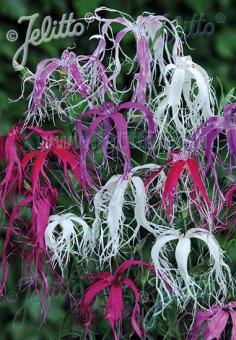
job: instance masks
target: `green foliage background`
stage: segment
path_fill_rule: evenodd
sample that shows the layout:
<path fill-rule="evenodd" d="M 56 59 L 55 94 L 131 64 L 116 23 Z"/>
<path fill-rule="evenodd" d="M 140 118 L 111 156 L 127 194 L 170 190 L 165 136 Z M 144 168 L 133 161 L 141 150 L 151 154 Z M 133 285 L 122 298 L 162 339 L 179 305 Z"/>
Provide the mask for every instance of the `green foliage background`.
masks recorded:
<path fill-rule="evenodd" d="M 12 69 L 12 59 L 15 52 L 24 41 L 27 25 L 16 23 L 20 16 L 37 13 L 41 14 L 35 25 L 39 27 L 44 17 L 49 14 L 56 20 L 60 20 L 63 13 L 74 12 L 76 19 L 92 11 L 99 6 L 105 6 L 126 12 L 134 17 L 146 11 L 167 15 L 172 19 L 178 17 L 186 30 L 188 44 L 192 50 L 186 49 L 185 54 L 190 54 L 195 62 L 203 66 L 214 79 L 214 85 L 219 92 L 219 84 L 216 77 L 220 79 L 226 92 L 235 86 L 236 70 L 235 64 L 236 44 L 236 2 L 232 0 L 190 0 L 182 1 L 178 0 L 172 1 L 130 0 L 121 1 L 113 0 L 102 1 L 96 0 L 43 0 L 39 2 L 26 0 L 0 0 L 0 7 L 0 98 L 0 134 L 5 133 L 11 125 L 21 118 L 27 107 L 26 98 L 15 103 L 9 103 L 9 99 L 14 100 L 20 95 L 21 89 L 20 75 Z M 68 323 L 67 302 L 63 296 L 52 297 L 47 323 L 39 329 L 40 308 L 38 299 L 34 295 L 30 296 L 21 294 L 18 298 L 14 289 L 18 277 L 17 262 L 12 269 L 8 287 L 8 297 L 0 302 L 0 340 L 10 339 L 17 340 L 66 339 L 79 338 L 77 331 L 77 323 L 72 317 Z M 88 42 L 89 35 L 96 33 L 96 25 L 92 23 L 88 30 L 81 37 L 55 40 L 36 47 L 30 47 L 26 66 L 34 71 L 37 63 L 43 58 L 59 57 L 62 51 L 69 46 L 76 46 L 75 52 L 85 54 L 91 52 L 94 46 L 92 42 Z M 214 26 L 214 32 L 210 35 L 196 32 L 197 23 L 191 24 L 193 19 L 198 19 L 201 14 L 203 18 Z M 175 322 L 173 314 L 173 320 L 167 320 L 169 331 L 165 339 L 181 338 L 175 328 L 171 328 Z M 6 34 L 11 28 L 18 31 L 19 36 L 16 42 L 9 42 L 6 38 Z M 232 266 L 235 267 L 236 263 L 235 241 L 229 245 L 229 255 L 232 260 Z M 200 31 L 202 32 L 205 26 L 203 22 Z M 195 34 L 189 34 L 191 28 Z M 157 329 L 162 326 L 157 324 Z"/>

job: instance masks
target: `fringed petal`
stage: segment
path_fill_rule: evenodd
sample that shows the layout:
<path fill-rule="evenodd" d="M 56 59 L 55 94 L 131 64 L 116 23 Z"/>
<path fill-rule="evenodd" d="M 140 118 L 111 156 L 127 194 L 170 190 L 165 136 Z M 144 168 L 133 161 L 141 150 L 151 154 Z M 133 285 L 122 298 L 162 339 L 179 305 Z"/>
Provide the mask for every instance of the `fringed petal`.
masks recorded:
<path fill-rule="evenodd" d="M 52 263 L 54 267 L 58 264 L 62 271 L 62 274 L 64 268 L 68 263 L 71 253 L 79 256 L 81 261 L 88 256 L 90 248 L 91 240 L 91 232 L 90 228 L 86 222 L 82 218 L 70 213 L 62 215 L 53 215 L 49 217 L 49 222 L 45 231 L 45 242 L 48 252 L 50 255 Z M 79 227 L 74 223 L 77 223 L 81 226 Z M 60 225 L 61 230 L 57 229 Z"/>

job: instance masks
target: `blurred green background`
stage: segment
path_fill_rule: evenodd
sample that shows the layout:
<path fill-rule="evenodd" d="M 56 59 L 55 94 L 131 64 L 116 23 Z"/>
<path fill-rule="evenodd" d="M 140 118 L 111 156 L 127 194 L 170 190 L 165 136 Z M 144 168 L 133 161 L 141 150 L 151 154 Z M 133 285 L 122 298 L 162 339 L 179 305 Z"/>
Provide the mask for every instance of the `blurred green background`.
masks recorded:
<path fill-rule="evenodd" d="M 1 22 L 0 41 L 0 134 L 6 133 L 9 127 L 20 119 L 27 108 L 26 98 L 17 102 L 9 103 L 21 94 L 21 87 L 20 74 L 15 71 L 12 66 L 12 59 L 17 49 L 24 43 L 27 27 L 25 23 L 20 24 L 16 23 L 20 17 L 39 13 L 39 17 L 33 26 L 40 28 L 43 18 L 48 14 L 55 20 L 60 20 L 63 14 L 74 13 L 74 18 L 80 18 L 100 6 L 105 6 L 126 12 L 134 17 L 145 11 L 149 11 L 153 13 L 167 15 L 172 19 L 178 18 L 179 22 L 185 29 L 187 42 L 191 50 L 186 47 L 185 54 L 190 54 L 195 62 L 203 66 L 214 79 L 214 85 L 218 91 L 219 87 L 216 77 L 220 79 L 226 93 L 235 85 L 236 70 L 235 66 L 236 44 L 236 2 L 232 0 L 189 0 L 183 1 L 177 0 L 173 1 L 127 0 L 123 1 L 111 0 L 107 1 L 91 0 L 44 0 L 39 2 L 26 0 L 0 0 L 0 18 Z M 70 335 L 66 335 L 62 330 L 67 311 L 63 296 L 53 298 L 49 312 L 47 324 L 39 328 L 40 307 L 37 299 L 33 296 L 23 296 L 17 297 L 14 292 L 14 286 L 17 276 L 12 272 L 9 287 L 8 298 L 0 301 L 0 339 L 26 340 L 69 339 L 76 338 L 76 327 L 72 321 L 66 332 Z M 93 42 L 88 42 L 89 36 L 97 33 L 97 25 L 93 22 L 80 37 L 54 40 L 35 47 L 30 46 L 26 66 L 34 71 L 37 64 L 42 58 L 60 57 L 62 51 L 68 47 L 76 46 L 75 52 L 84 54 L 92 52 L 95 46 Z M 19 39 L 11 43 L 6 37 L 8 30 L 17 30 Z"/>

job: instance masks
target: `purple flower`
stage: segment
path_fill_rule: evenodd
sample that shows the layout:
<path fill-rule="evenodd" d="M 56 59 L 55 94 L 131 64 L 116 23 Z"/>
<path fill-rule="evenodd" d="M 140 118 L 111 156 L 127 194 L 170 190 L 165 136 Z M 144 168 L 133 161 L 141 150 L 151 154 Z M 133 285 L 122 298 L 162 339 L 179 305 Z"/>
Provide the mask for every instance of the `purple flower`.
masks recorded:
<path fill-rule="evenodd" d="M 73 52 L 66 50 L 62 54 L 61 59 L 52 58 L 43 60 L 38 64 L 35 75 L 30 76 L 29 79 L 33 78 L 34 86 L 29 103 L 29 110 L 27 118 L 27 121 L 32 120 L 41 123 L 45 117 L 53 117 L 55 111 L 62 118 L 66 114 L 65 110 L 61 108 L 61 102 L 65 102 L 68 96 L 73 93 L 78 93 L 83 99 L 76 105 L 78 106 L 85 102 L 91 106 L 99 100 L 104 100 L 105 94 L 107 91 L 112 98 L 112 92 L 109 86 L 109 82 L 107 77 L 105 68 L 98 58 L 89 54 L 88 56 L 82 55 L 78 56 Z M 62 93 L 62 97 L 59 100 L 55 90 L 56 86 L 64 90 Z M 52 109 L 52 113 L 48 114 L 48 103 Z M 59 80 L 56 75 L 55 71 L 59 71 Z M 65 75 L 65 84 L 63 81 L 64 77 Z"/>
<path fill-rule="evenodd" d="M 150 111 L 144 106 L 140 104 L 132 102 L 123 103 L 118 106 L 111 102 L 104 102 L 101 108 L 95 108 L 85 112 L 78 117 L 76 125 L 79 138 L 80 150 L 80 166 L 82 178 L 88 181 L 87 167 L 86 162 L 87 155 L 89 152 L 89 147 L 91 140 L 91 138 L 99 124 L 103 122 L 104 126 L 105 138 L 102 145 L 102 149 L 105 160 L 107 156 L 107 150 L 110 134 L 114 123 L 117 133 L 117 138 L 120 149 L 125 162 L 124 167 L 124 177 L 126 178 L 131 168 L 131 163 L 130 148 L 128 136 L 128 125 L 121 111 L 124 109 L 130 109 L 139 110 L 144 116 L 148 126 L 148 137 L 150 142 L 156 131 L 155 125 Z M 94 118 L 84 133 L 85 128 L 83 125 L 83 119 L 87 117 L 94 117 Z"/>
<path fill-rule="evenodd" d="M 131 58 L 125 54 L 120 45 L 122 40 L 128 33 L 132 33 L 134 35 L 136 43 L 136 59 L 138 66 L 138 71 L 135 75 L 135 88 L 132 100 L 142 104 L 150 103 L 152 96 L 152 84 L 156 74 L 156 65 L 158 64 L 162 72 L 165 64 L 164 55 L 166 53 L 169 62 L 175 60 L 178 55 L 182 55 L 182 43 L 178 33 L 179 26 L 175 27 L 174 23 L 165 17 L 161 16 L 147 15 L 149 16 L 138 16 L 136 21 L 129 16 L 125 17 L 121 12 L 104 7 L 100 7 L 95 12 L 95 19 L 102 23 L 100 35 L 95 35 L 94 38 L 99 38 L 99 45 L 93 54 L 100 57 L 104 52 L 106 45 L 106 38 L 113 43 L 115 51 L 114 67 L 115 66 L 114 72 L 110 79 L 114 81 L 114 86 L 116 89 L 116 81 L 121 69 L 121 63 L 120 52 L 122 53 L 126 61 L 133 62 Z M 99 15 L 99 11 L 116 12 L 119 16 L 114 19 L 107 19 L 103 18 Z M 113 24 L 121 24 L 123 27 L 116 36 L 113 33 L 112 28 Z M 174 37 L 174 42 L 172 50 L 170 52 L 167 45 L 168 37 Z"/>
<path fill-rule="evenodd" d="M 215 178 L 215 182 L 218 189 L 219 189 L 216 170 L 215 169 L 215 160 L 223 166 L 222 160 L 218 159 L 218 153 L 213 151 L 214 142 L 215 142 L 221 133 L 225 133 L 226 137 L 228 152 L 231 158 L 230 165 L 230 172 L 232 172 L 232 166 L 231 161 L 236 162 L 236 103 L 230 104 L 224 107 L 224 116 L 222 117 L 215 116 L 211 117 L 196 130 L 192 138 L 195 144 L 195 150 L 198 151 L 200 150 L 201 143 L 204 143 L 204 149 L 207 159 L 206 171 L 210 168 Z"/>
<path fill-rule="evenodd" d="M 201 336 L 203 336 L 204 340 L 210 340 L 215 339 L 219 340 L 223 334 L 226 328 L 227 324 L 231 318 L 232 325 L 231 336 L 231 340 L 236 340 L 236 312 L 235 310 L 236 306 L 236 302 L 232 302 L 224 306 L 214 305 L 209 309 L 204 311 L 200 311 L 195 314 L 194 323 L 190 330 L 188 337 L 189 340 L 197 340 Z"/>

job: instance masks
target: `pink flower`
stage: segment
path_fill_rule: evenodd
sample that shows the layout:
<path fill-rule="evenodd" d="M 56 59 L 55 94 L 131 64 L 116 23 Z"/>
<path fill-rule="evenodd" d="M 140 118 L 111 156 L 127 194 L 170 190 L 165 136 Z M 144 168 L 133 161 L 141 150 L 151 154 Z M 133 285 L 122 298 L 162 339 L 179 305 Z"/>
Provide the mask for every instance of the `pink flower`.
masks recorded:
<path fill-rule="evenodd" d="M 227 323 L 231 320 L 232 321 L 231 340 L 236 340 L 236 302 L 231 302 L 228 304 L 223 306 L 217 305 L 212 306 L 210 309 L 204 311 L 200 311 L 195 314 L 194 323 L 190 330 L 188 337 L 189 340 L 196 340 L 200 337 L 204 337 L 204 340 L 220 339 L 226 329 Z"/>
<path fill-rule="evenodd" d="M 44 168 L 45 164 L 47 161 L 48 157 L 52 156 L 56 157 L 60 165 L 62 165 L 68 183 L 72 186 L 68 171 L 70 167 L 74 175 L 83 188 L 86 190 L 86 183 L 82 180 L 80 166 L 79 167 L 80 156 L 72 146 L 65 140 L 53 136 L 59 133 L 58 130 L 52 131 L 47 133 L 42 130 L 37 128 L 37 132 L 41 135 L 42 139 L 43 139 L 38 150 L 34 150 L 25 155 L 21 163 L 23 172 L 28 174 L 29 166 L 34 158 L 35 160 L 32 165 L 32 181 L 33 197 L 40 191 L 40 176 L 41 174 L 49 188 L 53 190 L 51 186 L 50 180 L 47 175 Z M 31 128 L 35 130 L 36 128 Z"/>
<path fill-rule="evenodd" d="M 45 260 L 49 261 L 44 240 L 45 230 L 48 224 L 48 219 L 56 205 L 57 199 L 57 190 L 53 187 L 45 170 L 45 163 L 48 168 L 48 159 L 52 156 L 56 157 L 58 162 L 62 165 L 68 183 L 72 186 L 68 172 L 70 167 L 72 172 L 81 185 L 83 186 L 80 174 L 79 161 L 79 156 L 73 147 L 63 139 L 54 136 L 62 133 L 60 130 L 46 131 L 39 128 L 26 126 L 11 129 L 7 136 L 1 139 L 5 142 L 4 150 L 4 154 L 6 162 L 6 166 L 3 179 L 0 185 L 1 204 L 5 211 L 9 217 L 9 224 L 6 232 L 4 244 L 2 251 L 2 259 L 1 266 L 3 270 L 0 286 L 0 295 L 4 295 L 8 273 L 8 261 L 11 256 L 18 253 L 22 256 L 22 263 L 29 278 L 29 280 L 34 286 L 37 292 L 40 286 L 42 289 L 42 307 L 45 312 L 45 300 L 49 295 L 49 286 L 46 274 L 47 269 L 44 262 Z M 38 134 L 42 139 L 39 149 L 27 153 L 30 146 L 25 143 L 33 133 Z M 23 208 L 31 206 L 31 225 L 19 216 Z M 12 211 L 7 211 L 5 207 L 5 202 L 6 198 L 10 199 L 12 204 Z M 62 280 L 55 271 L 51 268 L 54 279 L 62 285 Z M 14 246 L 14 238 L 23 241 L 21 245 Z M 32 176 L 29 168 L 31 161 L 36 158 L 32 165 Z M 29 132 L 26 136 L 25 132 Z M 48 264 L 48 268 L 52 267 Z"/>
<path fill-rule="evenodd" d="M 6 159 L 6 166 L 3 172 L 4 176 L 0 184 L 0 189 L 1 205 L 5 210 L 5 201 L 7 196 L 11 201 L 16 200 L 22 189 L 22 183 L 23 173 L 21 161 L 24 156 L 26 152 L 24 145 L 25 141 L 28 140 L 32 133 L 38 133 L 42 138 L 46 138 L 55 134 L 62 133 L 58 130 L 50 131 L 44 131 L 40 129 L 32 127 L 24 126 L 26 127 L 12 127 L 7 136 L 1 137 L 1 154 L 5 161 Z M 28 178 L 28 174 L 24 172 L 24 178 L 27 179 Z M 24 135 L 24 131 L 29 131 L 29 135 Z"/>
<path fill-rule="evenodd" d="M 6 288 L 6 284 L 8 273 L 8 259 L 15 255 L 15 251 L 21 254 L 24 271 L 37 292 L 41 286 L 42 298 L 42 308 L 45 313 L 45 300 L 48 295 L 49 297 L 49 285 L 46 274 L 46 269 L 44 265 L 45 260 L 49 263 L 49 259 L 47 255 L 44 237 L 45 230 L 47 226 L 49 217 L 56 205 L 57 199 L 57 190 L 43 185 L 34 197 L 32 190 L 28 190 L 23 193 L 23 198 L 13 209 L 10 215 L 9 224 L 6 233 L 2 254 L 2 259 L 1 266 L 3 270 L 2 279 L 0 286 L 0 295 L 4 294 Z M 31 209 L 31 225 L 19 216 L 24 208 L 29 206 Z M 55 280 L 61 281 L 58 275 L 49 264 L 47 264 Z M 18 244 L 14 246 L 14 237 L 21 240 L 21 245 Z"/>
<path fill-rule="evenodd" d="M 1 205 L 5 210 L 5 201 L 7 196 L 14 199 L 21 189 L 22 179 L 21 159 L 24 153 L 23 148 L 21 143 L 24 139 L 23 135 L 21 134 L 22 130 L 18 127 L 13 127 L 9 132 L 7 136 L 1 136 L 1 151 L 0 158 L 6 161 L 6 167 L 3 172 L 4 176 L 0 184 L 0 189 Z"/>
<path fill-rule="evenodd" d="M 153 174 L 147 179 L 145 183 L 146 187 L 155 179 L 166 166 L 169 166 L 169 168 L 163 188 L 162 196 L 161 200 L 166 210 L 167 217 L 169 221 L 173 221 L 173 213 L 174 201 L 175 195 L 178 200 L 178 184 L 179 180 L 183 175 L 186 170 L 188 176 L 192 179 L 193 184 L 193 188 L 189 191 L 189 198 L 196 206 L 199 212 L 201 213 L 200 207 L 205 205 L 203 203 L 204 202 L 209 210 L 211 206 L 211 202 L 207 192 L 202 178 L 201 173 L 198 162 L 192 157 L 186 153 L 178 151 L 174 151 L 171 156 L 162 168 L 155 170 Z M 202 202 L 201 197 L 203 198 L 203 202 Z"/>
<path fill-rule="evenodd" d="M 80 310 L 81 316 L 85 321 L 84 325 L 86 329 L 86 336 L 88 332 L 92 321 L 92 305 L 97 295 L 106 288 L 110 287 L 110 291 L 107 303 L 106 304 L 104 318 L 108 320 L 112 329 L 115 340 L 118 340 L 116 329 L 118 322 L 120 322 L 120 328 L 122 322 L 124 309 L 123 300 L 122 286 L 128 286 L 132 290 L 134 297 L 135 301 L 135 305 L 132 313 L 131 320 L 132 326 L 135 332 L 140 338 L 143 336 L 143 332 L 140 327 L 138 323 L 140 320 L 139 293 L 137 287 L 131 279 L 127 278 L 123 278 L 121 275 L 130 267 L 134 265 L 141 265 L 146 267 L 150 270 L 155 270 L 153 266 L 145 262 L 137 260 L 128 260 L 121 265 L 116 271 L 113 276 L 110 272 L 106 272 L 95 274 L 93 274 L 93 278 L 94 282 L 84 292 L 80 302 Z"/>

